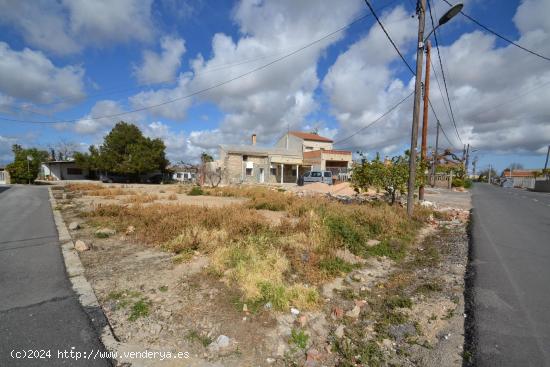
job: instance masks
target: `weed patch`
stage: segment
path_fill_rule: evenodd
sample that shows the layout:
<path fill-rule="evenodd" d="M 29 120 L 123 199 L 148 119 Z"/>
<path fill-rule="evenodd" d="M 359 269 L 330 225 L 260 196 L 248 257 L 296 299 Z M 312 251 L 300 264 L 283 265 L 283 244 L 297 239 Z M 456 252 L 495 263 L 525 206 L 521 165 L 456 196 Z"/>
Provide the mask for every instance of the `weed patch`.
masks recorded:
<path fill-rule="evenodd" d="M 309 340 L 309 335 L 308 335 L 303 331 L 305 330 L 293 328 L 291 331 L 291 335 L 290 337 L 289 344 L 293 345 L 298 348 L 304 350 L 307 346 L 307 344 Z"/>

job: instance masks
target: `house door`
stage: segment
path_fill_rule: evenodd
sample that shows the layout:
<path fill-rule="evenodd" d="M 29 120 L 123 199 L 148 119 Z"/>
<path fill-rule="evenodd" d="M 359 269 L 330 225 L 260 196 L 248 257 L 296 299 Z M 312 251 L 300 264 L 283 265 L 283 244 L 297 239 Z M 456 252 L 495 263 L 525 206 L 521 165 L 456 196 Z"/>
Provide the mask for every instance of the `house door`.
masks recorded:
<path fill-rule="evenodd" d="M 259 171 L 260 173 L 259 174 L 260 178 L 259 176 L 259 181 L 260 183 L 264 183 L 265 177 L 265 173 L 264 168 L 260 168 Z"/>

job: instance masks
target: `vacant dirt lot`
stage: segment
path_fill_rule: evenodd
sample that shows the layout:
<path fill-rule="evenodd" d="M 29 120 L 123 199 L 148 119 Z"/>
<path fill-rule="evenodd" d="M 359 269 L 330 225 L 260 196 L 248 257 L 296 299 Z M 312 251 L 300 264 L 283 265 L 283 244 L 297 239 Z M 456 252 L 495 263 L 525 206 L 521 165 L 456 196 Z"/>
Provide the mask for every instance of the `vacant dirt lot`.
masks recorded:
<path fill-rule="evenodd" d="M 294 193 L 275 188 L 232 187 L 203 190 L 179 185 L 116 185 L 72 184 L 56 195 L 74 240 L 82 240 L 88 249 L 79 253 L 86 273 L 117 337 L 121 342 L 152 350 L 189 351 L 192 357 L 189 365 L 258 366 L 277 365 L 339 366 L 428 365 L 461 365 L 460 342 L 453 337 L 463 318 L 461 300 L 467 245 L 464 228 L 469 214 L 459 210 L 440 212 L 418 206 L 414 220 L 407 220 L 403 208 L 382 203 L 364 204 L 344 204 L 319 196 L 299 198 Z"/>

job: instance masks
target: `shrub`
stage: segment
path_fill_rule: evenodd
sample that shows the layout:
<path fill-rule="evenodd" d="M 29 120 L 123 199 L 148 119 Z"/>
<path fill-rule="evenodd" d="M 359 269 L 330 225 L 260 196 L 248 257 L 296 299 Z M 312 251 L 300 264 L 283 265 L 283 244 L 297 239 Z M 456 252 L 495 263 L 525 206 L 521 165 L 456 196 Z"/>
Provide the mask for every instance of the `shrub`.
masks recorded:
<path fill-rule="evenodd" d="M 150 311 L 150 302 L 145 299 L 140 299 L 140 300 L 133 304 L 131 308 L 130 313 L 128 320 L 130 321 L 134 321 L 141 317 L 145 317 L 149 315 Z"/>
<path fill-rule="evenodd" d="M 328 275 L 333 277 L 338 276 L 342 274 L 348 273 L 353 270 L 355 266 L 337 257 L 332 257 L 321 260 L 318 265 L 320 269 L 324 271 Z"/>
<path fill-rule="evenodd" d="M 188 195 L 193 196 L 197 196 L 204 195 L 204 192 L 201 187 L 197 186 L 195 186 L 189 191 Z"/>
<path fill-rule="evenodd" d="M 303 331 L 305 330 L 293 328 L 291 331 L 291 335 L 290 337 L 289 344 L 293 344 L 295 346 L 300 349 L 305 349 L 309 340 L 309 336 Z"/>

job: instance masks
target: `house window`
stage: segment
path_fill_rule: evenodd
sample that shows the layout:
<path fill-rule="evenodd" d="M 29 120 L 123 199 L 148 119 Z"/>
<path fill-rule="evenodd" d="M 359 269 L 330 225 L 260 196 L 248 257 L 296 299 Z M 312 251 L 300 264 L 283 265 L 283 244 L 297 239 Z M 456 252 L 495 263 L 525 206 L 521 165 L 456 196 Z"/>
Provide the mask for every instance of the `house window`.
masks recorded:
<path fill-rule="evenodd" d="M 270 173 L 272 176 L 276 176 L 277 172 L 277 171 L 276 167 L 271 167 L 270 169 Z"/>
<path fill-rule="evenodd" d="M 244 160 L 242 161 L 247 161 L 248 160 L 248 156 L 247 155 L 243 155 L 242 159 Z"/>
<path fill-rule="evenodd" d="M 82 175 L 82 169 L 78 168 L 67 168 L 67 174 L 70 175 Z"/>
<path fill-rule="evenodd" d="M 252 176 L 253 174 L 253 168 L 246 168 L 246 175 L 248 176 Z"/>
<path fill-rule="evenodd" d="M 313 150 L 313 147 L 309 146 L 305 146 L 305 150 Z"/>

